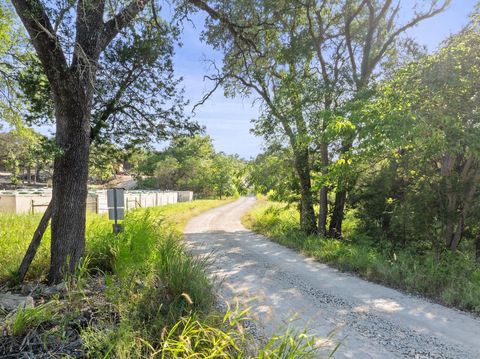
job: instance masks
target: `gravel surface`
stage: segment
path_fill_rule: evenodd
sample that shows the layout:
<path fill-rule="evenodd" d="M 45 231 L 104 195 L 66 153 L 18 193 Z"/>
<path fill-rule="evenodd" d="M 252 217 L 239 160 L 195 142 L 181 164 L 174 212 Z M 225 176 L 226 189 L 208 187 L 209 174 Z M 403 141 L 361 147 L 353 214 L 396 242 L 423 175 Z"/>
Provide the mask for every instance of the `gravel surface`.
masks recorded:
<path fill-rule="evenodd" d="M 333 339 L 324 341 L 326 346 L 332 348 L 336 343 L 341 342 L 339 350 L 334 354 L 336 358 L 480 358 L 480 321 L 471 315 L 387 288 L 338 271 L 270 241 L 266 238 L 245 229 L 239 219 L 254 202 L 254 198 L 242 198 L 237 201 L 201 214 L 190 221 L 185 230 L 186 238 L 194 252 L 201 255 L 214 254 L 214 261 L 211 267 L 211 274 L 219 280 L 221 297 L 233 304 L 239 302 L 253 306 L 253 314 L 264 335 L 269 335 L 289 327 L 304 329 L 320 338 L 327 338 L 333 331 Z"/>

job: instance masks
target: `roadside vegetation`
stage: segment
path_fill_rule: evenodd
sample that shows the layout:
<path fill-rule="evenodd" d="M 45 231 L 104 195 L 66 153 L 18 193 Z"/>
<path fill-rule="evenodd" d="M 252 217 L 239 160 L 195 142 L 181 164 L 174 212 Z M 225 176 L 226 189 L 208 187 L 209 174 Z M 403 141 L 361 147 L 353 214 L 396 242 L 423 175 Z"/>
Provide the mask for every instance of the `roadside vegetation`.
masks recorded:
<path fill-rule="evenodd" d="M 30 282 L 14 288 L 26 291 L 35 298 L 35 307 L 20 309 L 10 313 L 0 313 L 0 325 L 3 335 L 0 341 L 0 350 L 11 350 L 0 354 L 29 353 L 33 355 L 58 355 L 93 358 L 228 358 L 236 357 L 267 358 L 310 358 L 317 355 L 315 340 L 303 333 L 289 332 L 259 343 L 243 324 L 248 320 L 248 310 L 235 307 L 221 310 L 216 303 L 214 285 L 205 272 L 210 259 L 200 259 L 189 255 L 181 238 L 181 231 L 189 218 L 201 212 L 232 200 L 202 200 L 193 202 L 130 211 L 124 222 L 124 231 L 116 236 L 111 233 L 111 223 L 105 216 L 91 215 L 87 221 L 87 246 L 85 258 L 77 268 L 75 276 L 65 278 L 64 284 L 57 287 L 48 287 L 41 284 L 48 270 L 48 256 L 49 236 L 48 231 L 29 273 Z M 4 260 L 0 280 L 4 285 L 18 265 L 38 220 L 36 216 L 18 216 L 1 214 L 0 218 L 2 238 L 11 238 L 9 242 L 1 241 L 0 256 Z"/>
<path fill-rule="evenodd" d="M 413 243 L 405 247 L 399 246 L 386 238 L 376 238 L 362 232 L 354 213 L 349 213 L 344 224 L 344 239 L 334 240 L 327 238 L 320 238 L 316 235 L 307 235 L 299 228 L 298 211 L 290 205 L 283 203 L 262 201 L 244 216 L 242 220 L 247 227 L 270 238 L 274 241 L 294 249 L 343 271 L 351 272 L 365 279 L 410 292 L 426 296 L 441 303 L 480 314 L 480 269 L 476 264 L 469 244 L 465 243 L 456 253 L 446 252 L 437 260 L 431 250 L 419 243 Z"/>
<path fill-rule="evenodd" d="M 446 38 L 434 52 L 428 54 L 419 47 L 404 48 L 412 40 L 401 36 L 402 27 L 391 2 L 350 2 L 354 8 L 339 7 L 323 14 L 314 1 L 292 10 L 290 27 L 272 29 L 270 35 L 278 35 L 278 43 L 266 36 L 261 43 L 264 49 L 272 52 L 269 59 L 283 77 L 264 66 L 269 78 L 255 77 L 264 61 L 242 63 L 242 73 L 251 80 L 236 83 L 262 88 L 262 83 L 274 83 L 278 91 L 265 92 L 265 115 L 256 121 L 255 133 L 263 135 L 267 143 L 266 150 L 249 165 L 248 180 L 256 192 L 277 203 L 255 210 L 247 221 L 251 227 L 281 243 L 297 249 L 346 271 L 354 272 L 367 279 L 430 297 L 442 303 L 480 314 L 480 149 L 479 84 L 480 62 L 480 2 L 475 6 L 461 31 Z M 429 2 L 424 18 L 441 13 L 448 2 Z M 307 32 L 317 46 L 303 47 Z M 233 54 L 224 61 L 232 66 L 239 66 Z M 346 15 L 352 15 L 353 22 L 342 22 Z M 352 35 L 353 25 L 364 30 Z M 286 52 L 292 61 L 282 62 Z M 279 41 L 285 51 L 276 51 Z M 382 46 L 386 38 L 392 47 Z"/>

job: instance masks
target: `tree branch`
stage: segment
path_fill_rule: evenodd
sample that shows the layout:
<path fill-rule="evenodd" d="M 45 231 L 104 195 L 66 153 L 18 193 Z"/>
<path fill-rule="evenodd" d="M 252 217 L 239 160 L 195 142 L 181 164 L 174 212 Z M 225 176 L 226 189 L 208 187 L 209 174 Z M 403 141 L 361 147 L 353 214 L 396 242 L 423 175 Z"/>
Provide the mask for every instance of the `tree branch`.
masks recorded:
<path fill-rule="evenodd" d="M 104 24 L 104 29 L 101 41 L 100 42 L 100 48 L 104 49 L 122 29 L 126 27 L 145 7 L 149 0 L 133 0 L 113 18 L 108 21 Z"/>
<path fill-rule="evenodd" d="M 54 91 L 65 79 L 69 74 L 67 61 L 63 52 L 58 38 L 53 28 L 42 4 L 39 0 L 11 0 L 17 13 L 30 36 L 31 41 L 41 62 L 46 75 Z"/>

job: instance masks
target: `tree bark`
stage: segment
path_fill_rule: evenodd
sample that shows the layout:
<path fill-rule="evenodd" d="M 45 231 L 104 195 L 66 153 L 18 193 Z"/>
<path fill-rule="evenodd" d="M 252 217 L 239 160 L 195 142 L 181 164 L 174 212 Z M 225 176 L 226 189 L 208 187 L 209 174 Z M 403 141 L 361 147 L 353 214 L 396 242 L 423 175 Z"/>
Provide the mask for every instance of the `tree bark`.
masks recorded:
<path fill-rule="evenodd" d="M 322 186 L 319 193 L 319 205 L 318 228 L 318 233 L 323 236 L 326 236 L 327 234 L 326 228 L 328 211 L 328 190 L 327 186 Z M 328 154 L 328 144 L 323 141 L 320 145 L 320 151 L 322 168 L 322 172 L 324 175 L 329 163 Z"/>
<path fill-rule="evenodd" d="M 43 215 L 41 220 L 36 230 L 35 231 L 30 244 L 19 268 L 17 274 L 17 280 L 22 283 L 28 270 L 34 258 L 42 239 L 43 235 L 47 228 L 50 219 L 52 214 L 53 202 L 51 201 Z"/>
<path fill-rule="evenodd" d="M 89 116 L 91 107 L 91 99 L 81 95 L 79 90 L 76 101 L 71 101 L 74 96 L 65 90 L 66 97 L 58 100 L 56 107 L 57 130 L 56 135 L 56 141 L 64 153 L 55 158 L 54 165 L 53 186 L 52 195 L 53 207 L 51 228 L 52 232 L 51 251 L 51 261 L 49 275 L 49 283 L 55 283 L 61 282 L 67 274 L 73 274 L 78 262 L 83 255 L 85 246 L 85 229 L 88 170 L 88 163 L 90 136 Z"/>
<path fill-rule="evenodd" d="M 312 234 L 316 233 L 316 221 L 313 206 L 313 198 L 311 188 L 311 181 L 310 166 L 308 161 L 309 157 L 308 150 L 299 150 L 295 151 L 295 165 L 300 184 L 300 192 L 301 196 L 300 201 L 300 228 L 307 234 Z"/>
<path fill-rule="evenodd" d="M 53 206 L 51 227 L 52 231 L 51 256 L 49 279 L 51 283 L 60 282 L 66 273 L 73 273 L 77 263 L 83 254 L 85 245 L 85 227 L 89 148 L 90 140 L 90 115 L 92 107 L 92 97 L 96 79 L 97 63 L 101 53 L 122 29 L 129 25 L 146 5 L 148 0 L 132 0 L 111 19 L 104 23 L 105 1 L 101 0 L 92 2 L 82 1 L 77 2 L 75 28 L 75 44 L 69 50 L 69 62 L 62 49 L 61 40 L 57 35 L 42 2 L 38 0 L 11 0 L 29 35 L 50 84 L 55 105 L 56 131 L 56 143 L 63 152 L 54 159 L 54 167 L 52 199 Z"/>
<path fill-rule="evenodd" d="M 329 228 L 329 236 L 333 238 L 342 238 L 342 227 L 344 216 L 344 210 L 346 201 L 346 197 L 347 193 L 344 189 L 336 192 L 335 201 Z"/>
<path fill-rule="evenodd" d="M 319 196 L 319 205 L 318 228 L 318 233 L 323 236 L 327 235 L 326 227 L 327 223 L 328 205 L 328 189 L 325 185 L 320 189 Z"/>

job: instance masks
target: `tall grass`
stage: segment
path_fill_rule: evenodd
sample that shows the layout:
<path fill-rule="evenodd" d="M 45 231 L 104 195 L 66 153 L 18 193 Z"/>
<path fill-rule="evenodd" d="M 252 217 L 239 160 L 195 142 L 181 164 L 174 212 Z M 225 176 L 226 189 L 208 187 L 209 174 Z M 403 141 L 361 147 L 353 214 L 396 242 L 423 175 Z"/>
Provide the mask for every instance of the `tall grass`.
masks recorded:
<path fill-rule="evenodd" d="M 9 279 L 18 268 L 31 240 L 33 234 L 41 218 L 41 214 L 10 214 L 0 213 L 0 256 L 2 265 L 0 267 L 0 283 L 4 282 Z M 108 249 L 104 246 L 108 246 L 111 229 L 111 225 L 105 215 L 97 215 L 88 213 L 87 217 L 86 228 L 86 252 L 92 256 L 95 260 L 95 264 L 103 263 L 108 255 Z M 27 275 L 27 280 L 32 279 L 44 279 L 47 274 L 50 258 L 50 228 L 47 228 L 39 248 Z"/>
<path fill-rule="evenodd" d="M 298 224 L 298 214 L 296 209 L 277 203 L 271 203 L 258 206 L 251 210 L 243 219 L 244 224 L 255 231 L 263 234 L 281 244 L 297 250 L 344 271 L 353 272 L 363 278 L 407 291 L 424 295 L 444 304 L 471 311 L 480 314 L 480 269 L 471 257 L 459 251 L 455 253 L 449 252 L 443 253 L 439 261 L 435 261 L 432 253 L 423 251 L 421 252 L 412 247 L 400 249 L 379 241 L 375 242 L 364 236 L 355 234 L 353 228 L 352 221 L 348 221 L 347 240 L 324 239 L 317 236 L 306 236 L 300 230 Z"/>
<path fill-rule="evenodd" d="M 9 321 L 8 330 L 15 335 L 21 335 L 47 322 L 56 321 L 55 328 L 69 327 L 72 318 L 79 316 L 86 304 L 93 310 L 95 320 L 79 331 L 85 358 L 310 358 L 318 357 L 314 339 L 302 334 L 290 332 L 272 337 L 263 347 L 258 345 L 243 326 L 243 322 L 248 318 L 248 311 L 237 308 L 221 313 L 216 309 L 214 288 L 206 273 L 209 260 L 192 257 L 187 251 L 181 239 L 181 230 L 189 218 L 205 210 L 226 202 L 205 200 L 154 208 L 139 209 L 128 213 L 124 222 L 124 231 L 117 235 L 111 234 L 111 223 L 103 216 L 89 215 L 87 223 L 87 257 L 79 267 L 77 276 L 70 279 L 67 285 L 68 290 L 61 318 L 49 303 L 32 309 L 19 310 Z M 8 256 L 8 269 L 2 272 L 5 277 L 16 268 L 38 220 L 39 216 L 0 216 L 0 220 L 17 230 L 8 231 L 12 238 L 16 239 L 20 254 L 11 249 L 12 245 L 3 245 L 0 256 Z M 83 292 L 89 289 L 88 279 L 90 275 L 104 276 L 105 290 L 99 294 L 103 299 L 90 298 Z M 35 270 L 30 273 L 30 278 L 42 279 L 48 268 L 48 234 L 40 252 L 46 256 L 36 262 Z M 23 233 L 18 228 L 22 226 L 28 227 Z"/>
<path fill-rule="evenodd" d="M 31 240 L 33 234 L 41 218 L 41 214 L 18 214 L 0 213 L 0 283 L 5 282 L 18 268 Z M 108 271 L 112 269 L 113 251 L 112 245 L 115 241 L 115 236 L 112 235 L 112 226 L 106 215 L 99 215 L 88 212 L 86 224 L 86 253 L 90 258 L 92 267 Z M 180 231 L 189 218 L 205 210 L 219 205 L 223 203 L 227 203 L 232 200 L 201 200 L 199 201 L 181 203 L 159 207 L 148 208 L 153 217 L 164 218 L 169 222 L 169 226 Z M 27 274 L 27 279 L 44 279 L 47 274 L 50 257 L 50 228 L 48 228 L 43 238 L 35 258 Z M 131 216 L 133 212 L 129 212 L 126 217 Z"/>
<path fill-rule="evenodd" d="M 58 315 L 55 310 L 55 303 L 56 302 L 52 301 L 47 303 L 39 305 L 35 307 L 29 308 L 19 308 L 11 317 L 7 319 L 7 326 L 10 332 L 14 335 L 19 336 L 23 334 L 28 330 L 30 330 L 46 322 L 55 320 Z"/>

